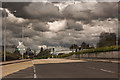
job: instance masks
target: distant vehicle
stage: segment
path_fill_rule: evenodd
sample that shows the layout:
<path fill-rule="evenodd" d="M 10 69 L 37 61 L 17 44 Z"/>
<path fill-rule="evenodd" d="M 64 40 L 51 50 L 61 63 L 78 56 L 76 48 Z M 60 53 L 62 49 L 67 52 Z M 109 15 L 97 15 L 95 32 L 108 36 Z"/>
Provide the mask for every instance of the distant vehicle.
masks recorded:
<path fill-rule="evenodd" d="M 61 55 L 66 54 L 64 53 L 59 53 L 58 56 Z"/>

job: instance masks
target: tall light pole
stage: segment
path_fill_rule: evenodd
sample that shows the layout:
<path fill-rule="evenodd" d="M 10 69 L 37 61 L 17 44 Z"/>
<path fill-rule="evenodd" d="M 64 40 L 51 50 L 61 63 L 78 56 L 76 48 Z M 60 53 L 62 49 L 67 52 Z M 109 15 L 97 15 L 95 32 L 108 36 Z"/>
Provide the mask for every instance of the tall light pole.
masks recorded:
<path fill-rule="evenodd" d="M 21 31 L 21 39 L 23 44 L 23 39 L 24 39 L 24 30 L 25 30 L 25 26 L 23 24 L 21 28 L 23 30 Z M 31 29 L 32 27 L 31 27 L 32 26 L 32 22 L 29 27 L 26 28 Z M 24 55 L 24 51 L 22 52 L 22 59 L 25 57 L 23 55 Z M 24 50 L 24 49 L 23 49 Z"/>
<path fill-rule="evenodd" d="M 118 46 L 118 30 L 117 30 L 117 34 L 116 34 L 116 46 Z M 109 33 L 111 33 L 111 31 L 109 27 Z M 111 20 L 108 20 L 109 22 L 111 22 Z M 119 29 L 117 28 L 117 29 Z"/>
<path fill-rule="evenodd" d="M 21 39 L 22 47 L 19 47 L 20 51 L 21 51 L 22 59 L 24 58 L 23 53 L 24 55 L 24 48 L 23 44 L 24 32 L 24 27 L 25 26 L 21 25 Z"/>
<path fill-rule="evenodd" d="M 24 33 L 24 26 L 22 24 L 22 32 L 21 37 L 23 43 Z"/>
<path fill-rule="evenodd" d="M 6 61 L 6 26 L 7 28 L 6 24 L 7 12 L 5 8 L 3 8 L 3 12 L 4 16 L 2 17 L 4 17 L 3 22 L 3 28 L 4 26 L 3 30 L 4 28 L 3 35 L 3 41 L 4 39 L 3 43 L 4 42 L 3 46 L 4 54 L 4 61 Z M 16 11 L 13 12 L 16 13 Z"/>
<path fill-rule="evenodd" d="M 4 9 L 3 8 L 4 18 L 4 22 L 3 20 L 4 24 L 3 23 L 4 27 L 4 33 L 3 31 L 4 37 L 3 35 L 4 39 L 4 49 L 3 47 L 4 51 L 4 63 L 6 60 L 6 16 L 7 18 L 6 14 L 6 10 Z"/>

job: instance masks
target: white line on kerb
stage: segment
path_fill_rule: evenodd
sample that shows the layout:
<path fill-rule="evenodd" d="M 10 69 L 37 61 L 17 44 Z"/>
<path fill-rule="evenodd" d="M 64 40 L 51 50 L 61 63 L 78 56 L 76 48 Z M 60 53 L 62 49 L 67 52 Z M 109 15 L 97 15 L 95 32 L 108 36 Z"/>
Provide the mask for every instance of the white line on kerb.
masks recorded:
<path fill-rule="evenodd" d="M 35 78 L 37 78 L 36 74 L 35 65 L 34 67 L 34 62 L 32 60 L 33 65 L 34 77 Z"/>

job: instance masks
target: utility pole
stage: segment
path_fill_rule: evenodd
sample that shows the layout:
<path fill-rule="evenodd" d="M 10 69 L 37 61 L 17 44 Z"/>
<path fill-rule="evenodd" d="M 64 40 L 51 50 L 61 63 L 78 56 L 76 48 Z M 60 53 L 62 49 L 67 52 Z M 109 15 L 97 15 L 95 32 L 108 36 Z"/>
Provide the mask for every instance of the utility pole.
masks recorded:
<path fill-rule="evenodd" d="M 3 9 L 4 17 L 4 22 L 3 20 L 4 24 L 4 63 L 6 60 L 6 11 L 7 10 Z"/>
<path fill-rule="evenodd" d="M 21 33 L 22 37 L 21 36 L 22 39 L 22 44 L 23 42 L 24 33 L 23 30 L 23 24 L 22 27 L 22 35 Z M 22 60 L 24 58 L 23 55 L 25 53 L 22 53 Z"/>

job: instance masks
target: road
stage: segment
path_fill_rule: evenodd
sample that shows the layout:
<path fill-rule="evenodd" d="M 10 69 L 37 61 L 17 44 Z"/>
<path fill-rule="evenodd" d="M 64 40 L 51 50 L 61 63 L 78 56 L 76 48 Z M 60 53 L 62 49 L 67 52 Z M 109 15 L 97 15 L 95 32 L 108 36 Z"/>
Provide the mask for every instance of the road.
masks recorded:
<path fill-rule="evenodd" d="M 43 62 L 41 61 L 33 61 L 34 66 L 30 67 L 27 68 L 14 73 L 7 76 L 3 78 L 3 80 L 9 78 L 118 78 L 119 73 L 118 72 L 118 64 L 114 63 L 110 63 L 98 62 L 88 62 L 84 61 L 78 62 L 80 61 L 76 62 L 58 62 L 56 63 L 51 60 L 50 62 L 45 61 Z M 46 62 L 48 63 L 43 63 Z"/>

